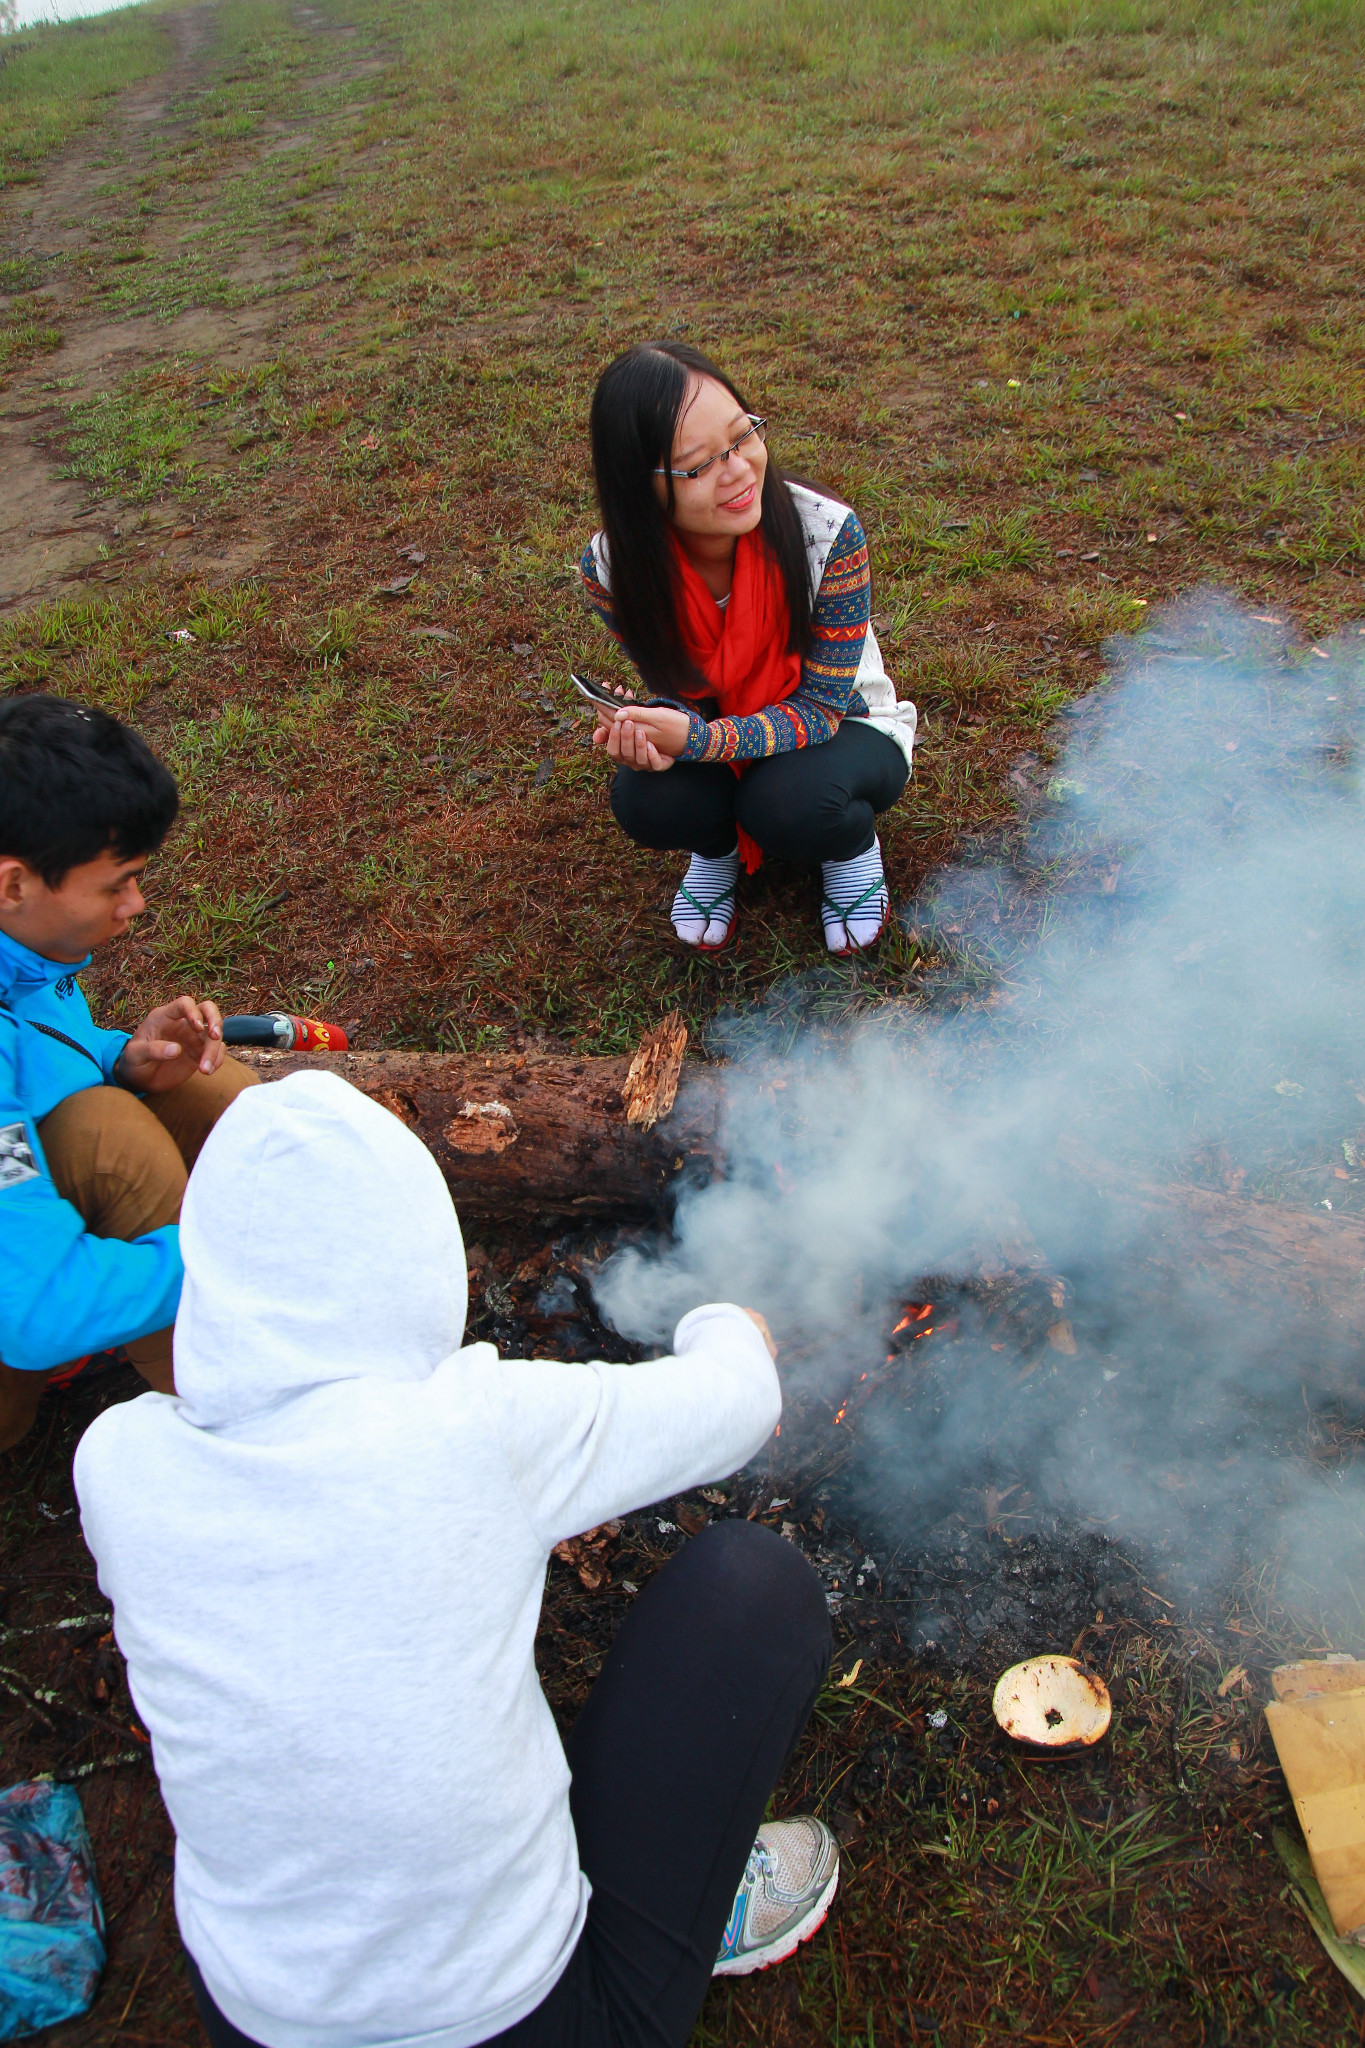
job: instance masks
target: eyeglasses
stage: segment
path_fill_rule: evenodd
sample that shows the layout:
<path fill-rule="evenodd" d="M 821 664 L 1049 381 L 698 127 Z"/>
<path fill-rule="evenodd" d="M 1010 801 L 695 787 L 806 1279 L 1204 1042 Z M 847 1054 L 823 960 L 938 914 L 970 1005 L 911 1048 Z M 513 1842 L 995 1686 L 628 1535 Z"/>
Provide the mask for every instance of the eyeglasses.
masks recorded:
<path fill-rule="evenodd" d="M 745 416 L 752 422 L 748 429 L 730 446 L 693 468 L 681 470 L 662 467 L 655 469 L 654 474 L 667 475 L 678 480 L 697 481 L 719 464 L 723 465 L 732 456 L 756 438 L 760 443 L 765 442 L 767 421 L 764 417 L 750 414 Z"/>

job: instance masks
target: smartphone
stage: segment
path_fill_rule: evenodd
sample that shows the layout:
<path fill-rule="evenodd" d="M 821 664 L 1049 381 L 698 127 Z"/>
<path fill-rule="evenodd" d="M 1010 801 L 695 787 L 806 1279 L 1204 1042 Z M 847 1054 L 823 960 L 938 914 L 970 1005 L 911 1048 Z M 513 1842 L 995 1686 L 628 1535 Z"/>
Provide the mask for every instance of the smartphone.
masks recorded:
<path fill-rule="evenodd" d="M 605 706 L 617 711 L 621 710 L 634 700 L 620 697 L 600 683 L 572 672 L 570 679 L 582 696 L 595 706 Z"/>

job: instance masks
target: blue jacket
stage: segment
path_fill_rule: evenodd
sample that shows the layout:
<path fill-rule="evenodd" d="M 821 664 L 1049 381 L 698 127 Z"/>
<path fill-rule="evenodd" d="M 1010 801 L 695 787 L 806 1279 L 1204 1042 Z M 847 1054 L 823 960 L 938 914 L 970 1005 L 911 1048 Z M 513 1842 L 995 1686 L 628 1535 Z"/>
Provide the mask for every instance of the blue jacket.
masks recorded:
<path fill-rule="evenodd" d="M 0 1362 L 22 1370 L 47 1369 L 169 1326 L 175 1320 L 183 1274 L 176 1225 L 165 1226 L 129 1242 L 92 1236 L 77 1210 L 58 1193 L 49 1173 L 36 1126 L 57 1104 L 76 1092 L 108 1082 L 128 1034 L 96 1029 L 76 977 L 89 959 L 74 966 L 45 959 L 0 932 Z"/>

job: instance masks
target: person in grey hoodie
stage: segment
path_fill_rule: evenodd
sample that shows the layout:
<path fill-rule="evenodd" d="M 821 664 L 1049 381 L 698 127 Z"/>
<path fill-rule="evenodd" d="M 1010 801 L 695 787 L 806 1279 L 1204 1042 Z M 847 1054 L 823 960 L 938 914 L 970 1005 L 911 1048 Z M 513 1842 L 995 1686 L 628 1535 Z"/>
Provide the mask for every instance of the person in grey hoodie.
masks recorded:
<path fill-rule="evenodd" d="M 530 2048 L 682 2048 L 714 1973 L 742 1973 L 786 1956 L 823 1921 L 837 1882 L 837 1846 L 818 1820 L 762 1821 L 769 1798 L 825 1678 L 831 1635 L 820 1582 L 793 1546 L 738 1518 L 714 1523 L 675 1554 L 633 1603 L 565 1749 L 536 1676 L 533 1649 L 549 1553 L 557 1542 L 617 1515 L 731 1472 L 757 1452 L 779 1421 L 781 1394 L 763 1319 L 727 1303 L 697 1308 L 678 1324 L 673 1355 L 632 1366 L 501 1360 L 489 1344 L 461 1345 L 467 1302 L 463 1239 L 434 1159 L 399 1120 L 333 1075 L 304 1073 L 240 1095 L 210 1135 L 189 1180 L 179 1231 L 186 1276 L 174 1336 L 174 1394 L 151 1393 L 103 1412 L 79 1443 L 75 1468 L 81 1513 L 177 1838 L 175 1901 L 200 2012 L 215 2048 L 465 2048 L 492 2041 Z"/>

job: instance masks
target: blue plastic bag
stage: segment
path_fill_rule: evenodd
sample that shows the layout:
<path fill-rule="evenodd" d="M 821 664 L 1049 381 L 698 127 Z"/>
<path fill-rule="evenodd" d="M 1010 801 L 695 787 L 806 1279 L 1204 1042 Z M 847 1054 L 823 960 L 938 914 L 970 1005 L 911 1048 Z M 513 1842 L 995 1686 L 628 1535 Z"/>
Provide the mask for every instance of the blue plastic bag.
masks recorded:
<path fill-rule="evenodd" d="M 104 1919 L 96 1883 L 93 1857 L 78 1795 L 71 1786 L 39 1781 L 16 1784 L 0 1794 L 0 2041 L 11 2041 L 82 2013 L 92 2001 L 105 1958 Z"/>

